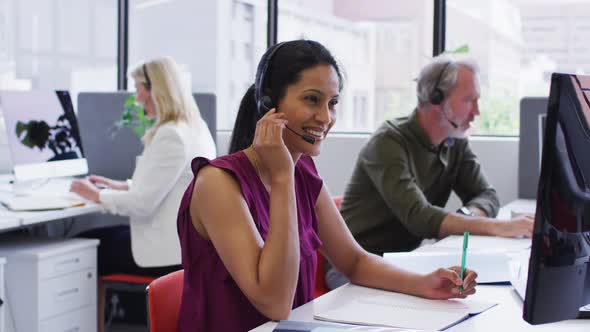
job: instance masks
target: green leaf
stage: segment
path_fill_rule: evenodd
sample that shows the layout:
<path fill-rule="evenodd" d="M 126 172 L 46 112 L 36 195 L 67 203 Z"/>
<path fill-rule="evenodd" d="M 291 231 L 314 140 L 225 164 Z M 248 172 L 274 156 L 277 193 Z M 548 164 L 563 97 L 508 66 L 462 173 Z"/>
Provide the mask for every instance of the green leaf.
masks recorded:
<path fill-rule="evenodd" d="M 28 125 L 23 123 L 24 122 L 18 121 L 15 129 L 17 137 L 19 137 L 23 131 L 29 130 L 28 129 Z"/>
<path fill-rule="evenodd" d="M 136 99 L 135 95 L 130 95 L 126 100 L 124 106 L 124 108 L 127 108 L 135 104 Z"/>
<path fill-rule="evenodd" d="M 137 126 L 133 128 L 134 133 L 139 137 L 143 137 L 144 132 L 145 132 L 143 128 L 139 126 Z"/>
<path fill-rule="evenodd" d="M 145 116 L 145 112 L 143 108 L 136 103 L 136 96 L 132 95 L 125 100 L 123 107 L 123 111 L 119 120 L 115 121 L 115 126 L 118 128 L 122 128 L 127 127 L 131 128 L 136 135 L 140 138 L 144 136 L 145 132 L 155 123 L 154 119 L 150 119 Z"/>
<path fill-rule="evenodd" d="M 143 109 L 139 109 L 137 112 L 137 117 L 140 122 L 143 122 L 145 118 L 144 110 Z"/>
<path fill-rule="evenodd" d="M 453 50 L 448 50 L 442 53 L 449 54 L 460 54 L 469 53 L 469 45 L 467 44 L 463 44 L 465 45 L 462 45 Z"/>
<path fill-rule="evenodd" d="M 21 143 L 26 146 L 30 148 L 34 148 L 35 144 L 30 138 L 28 134 L 22 139 L 21 138 Z M 41 148 L 40 148 L 41 150 L 43 149 Z"/>

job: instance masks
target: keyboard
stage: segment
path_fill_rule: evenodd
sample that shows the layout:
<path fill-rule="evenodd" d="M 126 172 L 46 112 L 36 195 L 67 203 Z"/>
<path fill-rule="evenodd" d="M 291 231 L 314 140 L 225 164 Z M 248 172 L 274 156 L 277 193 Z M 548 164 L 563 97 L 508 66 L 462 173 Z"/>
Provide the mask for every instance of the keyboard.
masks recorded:
<path fill-rule="evenodd" d="M 86 200 L 75 194 L 69 191 L 73 178 L 57 178 L 55 179 L 41 180 L 24 184 L 13 184 L 11 189 L 3 191 L 0 195 L 0 202 L 12 211 L 36 211 L 62 209 L 71 207 L 82 206 L 86 204 Z"/>

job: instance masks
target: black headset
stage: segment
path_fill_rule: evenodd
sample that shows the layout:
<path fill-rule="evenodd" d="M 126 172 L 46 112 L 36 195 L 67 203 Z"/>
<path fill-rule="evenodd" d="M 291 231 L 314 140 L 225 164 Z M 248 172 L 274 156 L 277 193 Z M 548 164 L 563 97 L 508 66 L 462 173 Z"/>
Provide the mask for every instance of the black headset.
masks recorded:
<path fill-rule="evenodd" d="M 271 109 L 276 107 L 273 100 L 271 96 L 265 93 L 264 89 L 265 79 L 266 73 L 269 67 L 273 57 L 277 52 L 280 48 L 286 44 L 286 42 L 283 42 L 276 44 L 274 49 L 269 53 L 264 62 L 259 75 L 258 79 L 255 83 L 255 95 L 257 107 L 260 116 L 261 116 Z M 301 138 L 308 143 L 314 145 L 316 140 L 313 136 L 299 133 L 288 126 L 285 125 L 286 128 L 293 133 Z"/>
<path fill-rule="evenodd" d="M 285 42 L 282 42 L 278 44 L 277 43 L 274 49 L 270 52 L 266 58 L 261 70 L 258 80 L 255 84 L 255 95 L 257 106 L 258 112 L 262 115 L 267 111 L 275 107 L 272 97 L 264 92 L 265 87 L 264 85 L 265 83 L 266 73 L 268 70 L 273 57 L 281 47 L 285 45 Z"/>
<path fill-rule="evenodd" d="M 148 74 L 147 68 L 145 62 L 142 67 L 143 69 L 144 75 L 146 79 L 146 84 L 145 84 L 147 89 L 150 90 L 151 90 L 151 81 Z"/>
<path fill-rule="evenodd" d="M 429 100 L 432 105 L 439 105 L 443 102 L 444 98 L 445 97 L 443 92 L 439 87 L 439 86 L 444 75 L 450 65 L 451 65 L 452 61 L 450 61 L 445 64 L 441 70 L 434 86 L 434 88 L 430 96 L 430 100 Z"/>

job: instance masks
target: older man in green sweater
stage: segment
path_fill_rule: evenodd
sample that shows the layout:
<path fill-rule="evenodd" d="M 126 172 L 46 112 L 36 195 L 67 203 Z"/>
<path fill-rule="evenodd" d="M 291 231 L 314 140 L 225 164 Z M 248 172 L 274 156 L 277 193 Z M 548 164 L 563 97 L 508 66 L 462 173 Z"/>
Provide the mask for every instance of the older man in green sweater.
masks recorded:
<path fill-rule="evenodd" d="M 475 117 L 479 115 L 478 100 L 480 96 L 477 65 L 468 61 L 456 61 L 438 57 L 421 71 L 417 84 L 418 106 L 409 116 L 386 122 L 378 129 L 360 152 L 352 177 L 346 189 L 340 211 L 355 238 L 367 251 L 380 255 L 385 252 L 410 251 L 417 247 L 424 238 L 439 238 L 468 231 L 473 234 L 513 237 L 518 236 L 531 237 L 534 221 L 528 216 L 504 221 L 493 219 L 498 214 L 499 202 L 496 192 L 487 181 L 475 156 L 469 146 L 466 133 Z M 444 208 L 453 190 L 463 202 L 463 207 L 455 213 Z M 329 286 L 334 287 L 346 282 L 333 270 L 329 270 L 326 280 Z"/>

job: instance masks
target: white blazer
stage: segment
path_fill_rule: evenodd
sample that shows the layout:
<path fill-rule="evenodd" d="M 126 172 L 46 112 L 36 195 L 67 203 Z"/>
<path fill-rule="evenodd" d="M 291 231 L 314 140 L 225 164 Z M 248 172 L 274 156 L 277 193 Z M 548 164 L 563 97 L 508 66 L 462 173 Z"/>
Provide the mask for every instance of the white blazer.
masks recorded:
<path fill-rule="evenodd" d="M 193 176 L 190 163 L 193 158 L 201 156 L 211 159 L 216 157 L 216 147 L 209 130 L 204 120 L 199 120 L 197 124 L 191 127 L 185 123 L 168 123 L 161 126 L 157 131 L 151 142 L 145 146 L 142 155 L 137 157 L 136 165 L 128 191 L 105 189 L 100 191 L 100 200 L 105 209 L 114 214 L 130 216 L 132 252 L 135 262 L 141 267 L 154 267 L 181 264 L 181 253 L 177 230 L 177 215 L 181 199 Z"/>

